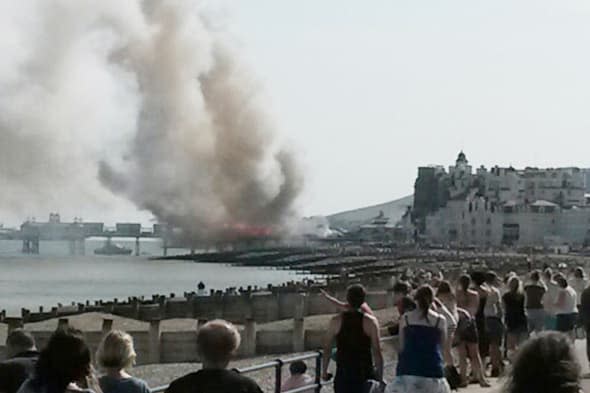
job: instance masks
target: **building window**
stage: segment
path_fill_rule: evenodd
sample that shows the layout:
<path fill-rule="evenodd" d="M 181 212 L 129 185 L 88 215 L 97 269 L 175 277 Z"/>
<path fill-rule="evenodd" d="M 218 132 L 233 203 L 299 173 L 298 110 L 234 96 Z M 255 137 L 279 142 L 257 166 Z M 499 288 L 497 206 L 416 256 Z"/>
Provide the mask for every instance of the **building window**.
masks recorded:
<path fill-rule="evenodd" d="M 471 220 L 471 224 L 474 225 L 476 224 L 476 222 L 475 218 L 472 218 Z"/>
<path fill-rule="evenodd" d="M 487 237 L 490 237 L 491 235 L 491 230 L 489 229 L 487 229 L 485 233 Z"/>
<path fill-rule="evenodd" d="M 489 225 L 491 225 L 491 219 L 489 216 L 486 220 L 486 224 Z"/>

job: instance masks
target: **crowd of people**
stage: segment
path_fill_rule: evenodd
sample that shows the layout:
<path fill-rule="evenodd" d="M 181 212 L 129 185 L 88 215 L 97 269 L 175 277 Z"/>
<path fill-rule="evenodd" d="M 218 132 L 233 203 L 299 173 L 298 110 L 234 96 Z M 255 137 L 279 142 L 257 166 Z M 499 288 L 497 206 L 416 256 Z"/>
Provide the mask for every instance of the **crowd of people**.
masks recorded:
<path fill-rule="evenodd" d="M 531 271 L 524 279 L 511 271 L 503 279 L 494 271 L 461 275 L 454 286 L 441 275 L 423 272 L 397 280 L 393 286 L 393 294 L 399 318 L 388 326 L 389 333 L 398 337 L 398 359 L 395 378 L 386 385 L 389 393 L 417 392 L 444 393 L 476 383 L 483 387 L 491 387 L 489 379 L 505 375 L 507 382 L 504 391 L 511 393 L 528 391 L 545 392 L 579 392 L 580 368 L 573 351 L 574 340 L 590 333 L 590 288 L 583 269 L 577 267 L 569 278 L 562 265 L 555 273 L 548 267 L 543 271 Z M 383 358 L 380 348 L 373 342 L 379 337 L 374 328 L 379 324 L 369 306 L 359 294 L 363 290 L 358 286 L 352 286 L 346 303 L 325 294 L 328 300 L 344 309 L 331 321 L 324 350 L 324 380 L 332 377 L 327 371 L 331 357 L 336 359 L 335 393 L 367 392 L 367 386 L 379 386 L 382 390 L 386 384 L 382 378 Z M 559 373 L 547 371 L 545 363 L 559 358 L 563 367 L 556 367 Z M 535 391 L 524 387 L 527 378 L 535 379 Z M 588 357 L 590 362 L 590 345 L 587 345 Z M 505 372 L 506 365 L 512 366 Z"/>
<path fill-rule="evenodd" d="M 7 338 L 7 348 L 9 360 L 0 363 L 0 393 L 149 393 L 150 389 L 146 382 L 129 374 L 136 358 L 132 336 L 122 331 L 116 330 L 110 332 L 103 338 L 95 355 L 95 359 L 99 369 L 95 370 L 92 363 L 91 351 L 81 331 L 70 327 L 60 328 L 53 333 L 44 349 L 37 352 L 34 338 L 29 332 L 19 329 L 12 331 Z M 173 381 L 167 389 L 167 393 L 222 392 L 263 393 L 255 381 L 227 367 L 240 345 L 240 334 L 234 325 L 224 320 L 214 320 L 203 325 L 197 332 L 197 346 L 203 369 Z M 306 370 L 298 363 L 291 368 L 292 376 L 285 386 L 292 386 L 296 383 L 310 383 L 309 379 L 302 375 Z"/>
<path fill-rule="evenodd" d="M 537 392 L 579 393 L 580 389 L 580 367 L 573 349 L 574 339 L 590 334 L 590 290 L 583 270 L 577 267 L 570 278 L 563 272 L 547 268 L 543 271 L 531 271 L 524 280 L 513 272 L 501 279 L 494 271 L 460 275 L 455 286 L 441 275 L 422 272 L 398 279 L 393 286 L 393 298 L 399 318 L 381 325 L 367 301 L 364 286 L 357 284 L 349 286 L 345 302 L 324 293 L 327 299 L 339 307 L 340 312 L 330 320 L 325 339 L 321 376 L 324 381 L 333 380 L 335 393 L 366 393 L 385 391 L 389 393 L 446 393 L 473 383 L 489 388 L 489 377 L 505 376 L 504 393 Z M 7 360 L 0 364 L 0 393 L 149 393 L 150 389 L 145 381 L 131 375 L 136 356 L 132 336 L 116 329 L 104 336 L 94 357 L 98 370 L 94 370 L 91 351 L 80 331 L 67 326 L 54 332 L 45 347 L 39 352 L 31 334 L 21 329 L 11 331 L 6 342 Z M 255 381 L 227 367 L 240 346 L 240 334 L 234 325 L 224 320 L 213 320 L 201 326 L 197 333 L 197 349 L 202 362 L 202 369 L 173 381 L 166 393 L 234 392 L 258 393 L 263 391 Z M 380 331 L 385 325 L 396 338 L 397 365 L 394 380 L 385 381 Z M 313 385 L 315 379 L 308 375 L 306 363 L 298 361 L 289 364 L 290 376 L 282 383 L 281 392 Z M 334 360 L 336 372 L 332 375 L 330 365 Z M 590 344 L 587 348 L 590 361 Z"/>

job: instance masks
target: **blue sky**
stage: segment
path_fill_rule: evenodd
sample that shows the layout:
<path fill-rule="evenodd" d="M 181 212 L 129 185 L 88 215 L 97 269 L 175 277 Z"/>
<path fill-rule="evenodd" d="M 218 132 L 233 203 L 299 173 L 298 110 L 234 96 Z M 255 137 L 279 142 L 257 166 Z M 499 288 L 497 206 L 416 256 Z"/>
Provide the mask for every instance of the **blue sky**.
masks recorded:
<path fill-rule="evenodd" d="M 473 165 L 556 166 L 590 166 L 588 156 L 590 136 L 590 3 L 579 1 L 393 1 L 320 1 L 226 0 L 227 25 L 237 40 L 243 56 L 261 82 L 278 129 L 296 148 L 306 171 L 307 187 L 301 202 L 305 214 L 333 212 L 397 198 L 411 193 L 417 166 L 437 163 L 449 165 L 463 148 Z"/>

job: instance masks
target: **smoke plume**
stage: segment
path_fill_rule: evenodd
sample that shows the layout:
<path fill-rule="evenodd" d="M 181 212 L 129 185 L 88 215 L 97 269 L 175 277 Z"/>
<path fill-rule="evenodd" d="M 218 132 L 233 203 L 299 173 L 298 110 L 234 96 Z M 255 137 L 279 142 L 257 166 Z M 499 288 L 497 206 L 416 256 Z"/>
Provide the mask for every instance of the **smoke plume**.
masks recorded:
<path fill-rule="evenodd" d="M 13 55 L 0 68 L 0 179 L 6 186 L 0 196 L 0 202 L 15 209 L 30 205 L 81 199 L 106 208 L 123 196 L 140 208 L 148 210 L 160 221 L 181 229 L 186 236 L 202 239 L 216 238 L 223 229 L 233 225 L 278 226 L 293 213 L 293 205 L 301 188 L 302 180 L 292 153 L 278 146 L 272 124 L 264 110 L 257 83 L 235 57 L 224 32 L 215 28 L 200 5 L 189 1 L 65 1 L 52 0 L 0 6 L 1 21 L 12 35 L 0 39 L 0 49 Z"/>

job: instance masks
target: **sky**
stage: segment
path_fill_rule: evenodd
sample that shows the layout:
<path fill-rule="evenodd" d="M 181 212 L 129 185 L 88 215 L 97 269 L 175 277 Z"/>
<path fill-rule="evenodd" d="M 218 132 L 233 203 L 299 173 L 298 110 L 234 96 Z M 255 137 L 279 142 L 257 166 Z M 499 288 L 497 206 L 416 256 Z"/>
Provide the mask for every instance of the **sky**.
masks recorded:
<path fill-rule="evenodd" d="M 226 2 L 229 27 L 239 41 L 243 54 L 256 73 L 268 96 L 279 129 L 297 148 L 306 168 L 307 187 L 301 201 L 305 214 L 324 214 L 386 201 L 411 194 L 418 166 L 432 164 L 452 164 L 460 150 L 464 150 L 473 166 L 572 166 L 589 167 L 590 123 L 590 3 L 582 1 L 419 1 L 364 1 L 328 0 L 316 1 L 237 0 Z"/>
<path fill-rule="evenodd" d="M 482 1 L 301 0 L 295 1 L 261 0 L 218 0 L 210 3 L 219 27 L 230 31 L 241 56 L 264 92 L 269 112 L 281 137 L 296 153 L 305 173 L 305 188 L 298 204 L 303 215 L 327 214 L 388 201 L 411 194 L 418 166 L 453 163 L 459 151 L 463 150 L 474 167 L 498 165 L 553 167 L 558 166 L 590 167 L 588 153 L 590 142 L 590 3 L 583 1 L 512 0 Z M 128 219 L 145 219 L 146 215 L 130 211 L 129 205 L 122 202 L 119 214 L 128 214 Z"/>

